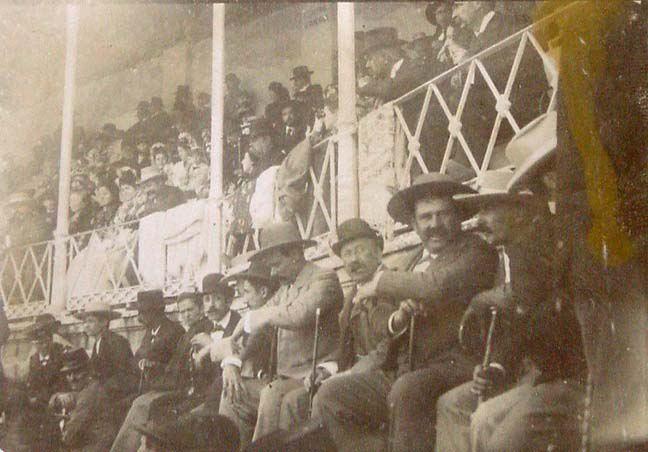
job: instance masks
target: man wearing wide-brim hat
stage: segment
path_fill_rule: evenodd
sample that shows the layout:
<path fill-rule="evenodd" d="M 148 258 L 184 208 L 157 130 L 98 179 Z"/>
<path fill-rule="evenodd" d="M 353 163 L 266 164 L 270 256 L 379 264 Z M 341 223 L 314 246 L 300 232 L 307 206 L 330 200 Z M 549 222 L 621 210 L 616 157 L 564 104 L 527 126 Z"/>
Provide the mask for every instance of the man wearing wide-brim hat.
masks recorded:
<path fill-rule="evenodd" d="M 482 355 L 486 345 L 486 336 L 492 315 L 491 310 L 496 308 L 498 313 L 496 334 L 491 338 L 491 353 L 489 366 L 476 365 L 474 379 L 447 392 L 437 401 L 437 449 L 451 452 L 469 449 L 471 413 L 476 409 L 478 396 L 492 398 L 515 386 L 525 354 L 522 344 L 531 314 L 539 305 L 547 300 L 551 288 L 552 258 L 553 250 L 551 217 L 546 199 L 527 190 L 511 192 L 506 191 L 512 172 L 487 172 L 484 176 L 481 188 L 485 192 L 477 194 L 459 194 L 454 196 L 455 202 L 474 215 L 476 230 L 486 241 L 498 249 L 499 263 L 493 287 L 481 292 L 474 297 L 462 320 L 461 337 L 462 345 L 476 355 Z"/>
<path fill-rule="evenodd" d="M 343 295 L 339 280 L 334 271 L 321 268 L 305 259 L 304 252 L 305 247 L 314 245 L 314 241 L 303 239 L 294 223 L 277 223 L 260 230 L 260 250 L 250 258 L 252 262 L 260 261 L 271 268 L 272 276 L 278 278 L 281 284 L 278 290 L 265 306 L 247 313 L 243 319 L 243 330 L 253 336 L 277 329 L 276 374 L 280 377 L 268 385 L 268 379 L 260 381 L 246 381 L 245 396 L 237 402 L 221 399 L 220 413 L 234 420 L 241 430 L 241 444 L 246 445 L 253 437 L 258 438 L 283 426 L 282 399 L 289 392 L 301 388 L 311 366 L 315 331 L 314 326 L 317 308 L 321 311 L 319 335 L 318 362 L 332 359 L 337 344 L 339 328 L 337 317 L 342 303 Z M 256 418 L 249 414 L 257 412 L 256 425 L 249 420 Z"/>
<path fill-rule="evenodd" d="M 138 378 L 137 367 L 128 340 L 122 336 L 109 330 L 110 321 L 122 317 L 119 313 L 113 310 L 108 303 L 100 301 L 92 301 L 85 306 L 83 310 L 74 315 L 84 322 L 84 331 L 94 342 L 89 364 L 90 372 L 93 381 L 114 400 L 124 397 L 135 391 Z"/>
<path fill-rule="evenodd" d="M 30 190 L 12 193 L 8 198 L 6 207 L 9 212 L 9 218 L 7 226 L 8 236 L 3 238 L 4 244 L 11 247 L 25 245 L 40 242 L 48 239 L 48 228 L 45 217 L 40 211 L 36 202 L 33 197 L 34 193 Z M 22 256 L 15 257 L 19 262 Z"/>
<path fill-rule="evenodd" d="M 293 68 L 292 75 L 290 79 L 293 83 L 293 100 L 302 103 L 305 107 L 303 112 L 305 115 L 304 120 L 307 125 L 312 125 L 314 118 L 314 112 L 322 108 L 324 102 L 322 85 L 318 84 L 311 84 L 311 75 L 314 73 L 308 67 L 301 65 Z"/>
<path fill-rule="evenodd" d="M 184 196 L 181 190 L 176 187 L 166 185 L 167 175 L 161 172 L 156 167 L 150 166 L 142 169 L 141 175 L 141 179 L 138 186 L 138 191 L 142 193 L 145 200 L 142 206 L 138 212 L 138 217 L 142 217 L 155 212 L 164 211 L 172 208 L 184 202 Z"/>
<path fill-rule="evenodd" d="M 138 312 L 137 319 L 145 327 L 145 333 L 135 354 L 135 358 L 140 372 L 140 380 L 142 384 L 142 392 L 146 392 L 149 382 L 154 380 L 163 373 L 166 366 L 169 362 L 184 331 L 181 325 L 169 319 L 165 313 L 164 295 L 162 290 L 156 289 L 137 292 L 136 307 Z"/>
<path fill-rule="evenodd" d="M 380 297 L 402 300 L 399 309 L 390 316 L 385 325 L 391 337 L 387 360 L 382 369 L 335 378 L 324 384 L 315 398 L 313 414 L 321 416 L 340 450 L 376 450 L 384 446 L 384 432 L 378 428 L 381 423 L 391 423 L 392 444 L 397 451 L 432 450 L 434 446 L 434 408 L 437 397 L 449 389 L 471 379 L 475 359 L 462 353 L 458 341 L 458 330 L 463 313 L 474 295 L 492 286 L 497 263 L 497 252 L 477 236 L 461 231 L 461 222 L 468 217 L 453 201 L 452 195 L 474 191 L 444 174 L 430 173 L 417 177 L 411 186 L 396 193 L 388 203 L 388 212 L 394 220 L 411 225 L 422 242 L 420 246 L 399 256 L 397 267 L 405 271 L 379 270 L 369 283 L 360 288 L 356 296 L 359 300 Z M 414 338 L 409 355 L 409 336 Z M 408 331 L 413 323 L 415 331 Z M 415 323 L 410 321 L 415 314 Z"/>

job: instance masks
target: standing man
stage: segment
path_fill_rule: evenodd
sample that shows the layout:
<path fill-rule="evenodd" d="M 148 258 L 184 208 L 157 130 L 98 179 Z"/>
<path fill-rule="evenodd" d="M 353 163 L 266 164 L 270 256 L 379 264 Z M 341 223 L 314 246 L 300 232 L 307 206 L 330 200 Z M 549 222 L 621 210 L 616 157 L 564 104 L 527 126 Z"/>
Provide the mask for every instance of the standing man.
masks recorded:
<path fill-rule="evenodd" d="M 476 293 L 491 286 L 497 262 L 497 252 L 477 237 L 461 231 L 461 222 L 466 216 L 452 200 L 453 194 L 474 192 L 445 174 L 431 173 L 419 176 L 412 186 L 396 193 L 388 203 L 388 211 L 395 221 L 412 225 L 423 245 L 402 257 L 407 271 L 379 270 L 370 282 L 359 289 L 356 296 L 359 300 L 376 296 L 404 300 L 387 321 L 387 327 L 393 339 L 383 369 L 333 378 L 321 387 L 315 398 L 313 413 L 321 417 L 341 451 L 380 450 L 385 448 L 384 427 L 391 422 L 391 439 L 394 450 L 401 451 L 429 450 L 433 447 L 436 399 L 445 391 L 471 378 L 475 360 L 460 351 L 457 333 L 462 316 L 469 302 Z M 414 323 L 414 332 L 408 331 Z"/>
<path fill-rule="evenodd" d="M 140 373 L 140 381 L 142 385 L 140 393 L 147 392 L 150 383 L 162 375 L 173 354 L 180 339 L 184 333 L 184 329 L 177 323 L 170 320 L 165 313 L 164 297 L 162 290 L 138 291 L 137 298 L 138 320 L 145 328 L 145 334 L 135 355 Z"/>
<path fill-rule="evenodd" d="M 319 338 L 318 362 L 332 360 L 338 337 L 339 328 L 337 317 L 344 296 L 335 271 L 325 270 L 305 260 L 304 247 L 315 245 L 313 241 L 302 239 L 296 226 L 292 223 L 278 223 L 263 229 L 260 236 L 261 248 L 252 258 L 252 262 L 259 261 L 270 267 L 274 276 L 282 283 L 277 292 L 264 307 L 247 313 L 242 322 L 243 331 L 252 335 L 251 340 L 257 335 L 267 333 L 268 329 L 276 329 L 276 371 L 277 377 L 266 386 L 246 384 L 246 393 L 238 401 L 222 399 L 220 413 L 246 427 L 241 429 L 241 445 L 246 446 L 254 429 L 254 439 L 278 429 L 282 400 L 285 394 L 303 385 L 303 378 L 308 375 L 312 362 L 315 316 L 317 308 L 321 310 Z"/>
<path fill-rule="evenodd" d="M 98 384 L 98 390 L 105 393 L 111 400 L 115 401 L 128 395 L 136 390 L 138 375 L 137 369 L 131 349 L 127 339 L 109 330 L 110 321 L 121 316 L 113 311 L 108 303 L 102 302 L 93 302 L 88 304 L 84 310 L 75 316 L 84 321 L 85 331 L 88 336 L 95 339 L 89 363 L 90 374 L 94 382 Z"/>
<path fill-rule="evenodd" d="M 315 118 L 316 111 L 322 109 L 324 104 L 323 91 L 321 85 L 317 84 L 311 84 L 311 75 L 314 73 L 306 66 L 298 66 L 292 69 L 292 76 L 290 79 L 293 83 L 293 100 L 299 103 L 303 108 L 299 113 L 307 126 L 312 126 Z"/>

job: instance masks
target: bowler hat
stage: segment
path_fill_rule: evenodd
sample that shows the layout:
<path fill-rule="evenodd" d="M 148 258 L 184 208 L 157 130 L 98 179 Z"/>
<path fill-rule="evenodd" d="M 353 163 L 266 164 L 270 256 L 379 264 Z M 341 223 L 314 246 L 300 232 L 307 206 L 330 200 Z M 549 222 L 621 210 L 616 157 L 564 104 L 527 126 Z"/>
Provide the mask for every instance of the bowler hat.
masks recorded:
<path fill-rule="evenodd" d="M 419 175 L 410 187 L 403 189 L 394 194 L 388 203 L 387 208 L 388 212 L 393 219 L 401 223 L 406 224 L 410 222 L 414 211 L 414 206 L 416 201 L 425 197 L 444 197 L 451 198 L 453 195 L 461 193 L 475 193 L 475 190 L 455 180 L 450 176 L 445 174 L 431 172 Z"/>
<path fill-rule="evenodd" d="M 88 354 L 85 349 L 81 348 L 76 348 L 74 349 L 68 350 L 63 353 L 63 366 L 60 371 L 63 373 L 71 372 L 79 369 L 87 367 L 89 360 Z"/>
<path fill-rule="evenodd" d="M 445 4 L 451 7 L 453 6 L 454 2 L 453 0 L 443 0 L 439 1 L 434 1 L 427 4 L 425 11 L 425 15 L 428 22 L 433 25 L 438 26 L 436 19 L 436 10 L 441 6 Z"/>
<path fill-rule="evenodd" d="M 249 280 L 262 283 L 272 289 L 277 283 L 277 281 L 271 277 L 271 269 L 259 261 L 252 261 L 247 269 L 234 273 L 223 278 L 221 283 L 227 283 L 231 281 L 245 280 Z"/>
<path fill-rule="evenodd" d="M 489 171 L 484 174 L 480 188 L 480 192 L 467 194 L 463 193 L 454 195 L 453 199 L 458 206 L 472 215 L 484 207 L 501 204 L 510 204 L 520 202 L 532 196 L 532 192 L 511 192 L 507 191 L 507 186 L 512 174 L 510 171 Z"/>
<path fill-rule="evenodd" d="M 505 151 L 508 158 L 515 167 L 515 171 L 508 183 L 508 190 L 518 189 L 530 180 L 547 169 L 552 163 L 556 154 L 557 146 L 557 112 L 552 111 L 537 118 L 520 130 L 508 144 Z"/>
<path fill-rule="evenodd" d="M 55 333 L 61 324 L 52 314 L 47 313 L 38 315 L 35 319 L 33 324 L 28 327 L 26 331 L 29 336 L 34 339 L 39 339 L 43 338 L 48 337 Z"/>
<path fill-rule="evenodd" d="M 137 293 L 137 308 L 139 312 L 148 311 L 157 311 L 164 310 L 164 296 L 162 290 L 157 289 L 153 290 L 141 291 Z"/>
<path fill-rule="evenodd" d="M 271 81 L 268 87 L 269 92 L 270 91 L 277 92 L 281 91 L 282 87 L 283 87 L 281 83 L 276 81 Z"/>
<path fill-rule="evenodd" d="M 121 317 L 121 314 L 112 310 L 110 304 L 102 301 L 94 301 L 89 303 L 88 303 L 82 311 L 75 314 L 75 318 L 76 317 L 82 320 L 89 316 L 95 315 L 98 316 L 102 316 L 112 320 Z"/>
<path fill-rule="evenodd" d="M 295 246 L 306 248 L 315 245 L 315 241 L 307 239 L 302 239 L 300 232 L 293 222 L 276 223 L 261 229 L 259 237 L 260 249 L 251 256 L 249 260 L 255 260 L 267 255 L 271 251 L 281 248 Z"/>
<path fill-rule="evenodd" d="M 309 76 L 314 73 L 306 66 L 302 65 L 303 66 L 298 66 L 292 69 L 292 76 L 289 80 L 294 80 L 298 78 L 302 78 L 309 77 Z"/>
<path fill-rule="evenodd" d="M 341 249 L 344 244 L 359 238 L 370 238 L 378 241 L 380 248 L 383 248 L 384 241 L 380 234 L 375 230 L 366 222 L 359 218 L 352 218 L 340 224 L 337 230 L 338 241 L 332 244 L 331 247 L 335 254 L 339 256 Z"/>
<path fill-rule="evenodd" d="M 221 280 L 223 280 L 223 275 L 220 273 L 212 273 L 204 276 L 202 282 L 202 293 L 205 295 L 216 293 L 220 293 L 224 295 L 227 299 L 231 299 L 234 294 L 234 290 Z"/>

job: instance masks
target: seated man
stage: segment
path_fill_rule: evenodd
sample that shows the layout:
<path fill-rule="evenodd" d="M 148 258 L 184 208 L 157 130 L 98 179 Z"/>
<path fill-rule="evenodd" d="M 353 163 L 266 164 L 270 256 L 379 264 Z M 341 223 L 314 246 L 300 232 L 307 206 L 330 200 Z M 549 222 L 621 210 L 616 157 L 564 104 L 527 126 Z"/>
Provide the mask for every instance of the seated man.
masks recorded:
<path fill-rule="evenodd" d="M 319 338 L 318 361 L 331 360 L 338 337 L 338 325 L 337 318 L 343 296 L 341 287 L 335 272 L 323 269 L 305 260 L 304 247 L 314 245 L 313 241 L 303 240 L 296 226 L 292 223 L 278 223 L 263 229 L 260 236 L 261 248 L 252 258 L 252 262 L 261 261 L 271 268 L 273 273 L 281 282 L 281 286 L 264 307 L 247 313 L 243 319 L 242 330 L 252 335 L 250 341 L 258 340 L 255 336 L 276 328 L 276 370 L 277 378 L 271 381 L 244 380 L 245 389 L 237 400 L 221 399 L 220 413 L 233 420 L 240 428 L 242 447 L 248 444 L 254 431 L 255 439 L 278 429 L 282 400 L 285 394 L 303 385 L 303 378 L 307 376 L 311 367 L 314 337 L 314 324 L 317 309 L 321 310 Z M 243 331 L 235 333 L 234 339 Z"/>
<path fill-rule="evenodd" d="M 97 384 L 100 391 L 104 392 L 110 400 L 117 401 L 131 394 L 136 390 L 137 382 L 137 369 L 131 349 L 127 339 L 109 330 L 110 320 L 120 317 L 120 314 L 113 311 L 108 303 L 100 302 L 94 302 L 88 304 L 84 310 L 75 316 L 83 320 L 86 334 L 95 340 L 89 362 L 89 369 L 92 380 Z"/>
<path fill-rule="evenodd" d="M 88 356 L 84 349 L 78 348 L 65 352 L 64 357 L 64 366 L 60 369 L 66 379 L 69 392 L 60 392 L 53 395 L 49 402 L 49 408 L 52 413 L 61 420 L 62 442 L 66 450 L 72 451 L 97 452 L 108 450 L 115 436 L 118 426 L 114 421 L 112 410 L 114 405 L 107 393 L 102 391 L 98 391 L 96 384 L 92 381 L 90 364 Z"/>
<path fill-rule="evenodd" d="M 259 379 L 266 378 L 270 373 L 271 337 L 259 335 L 254 343 L 250 343 L 246 335 L 237 338 L 236 342 L 225 347 L 216 342 L 210 344 L 208 352 L 212 361 L 219 361 L 222 369 L 222 379 L 216 379 L 209 391 L 205 403 L 194 410 L 218 414 L 221 397 L 236 401 L 243 390 L 242 379 Z M 271 277 L 269 268 L 257 262 L 253 262 L 248 269 L 231 275 L 223 279 L 223 285 L 233 280 L 236 284 L 240 299 L 251 311 L 263 307 L 276 291 L 277 284 Z"/>
<path fill-rule="evenodd" d="M 184 333 L 184 329 L 177 323 L 170 320 L 166 315 L 163 294 L 161 290 L 138 291 L 137 297 L 138 321 L 146 328 L 144 336 L 136 353 L 135 357 L 140 373 L 140 384 L 138 394 L 148 391 L 150 382 L 154 381 L 163 373 L 173 354 L 180 339 Z"/>
<path fill-rule="evenodd" d="M 545 200 L 532 194 L 510 193 L 500 192 L 475 195 L 455 195 L 455 201 L 465 209 L 477 214 L 477 230 L 490 244 L 497 247 L 500 255 L 500 264 L 494 288 L 479 293 L 474 299 L 462 322 L 462 336 L 464 345 L 473 349 L 475 354 L 481 354 L 484 349 L 484 332 L 489 329 L 488 320 L 491 308 L 498 310 L 491 343 L 490 362 L 485 369 L 481 364 L 475 367 L 473 380 L 451 390 L 440 398 L 437 404 L 437 451 L 461 451 L 470 449 L 469 435 L 470 415 L 477 407 L 479 395 L 491 397 L 514 386 L 521 373 L 524 353 L 521 348 L 523 336 L 529 321 L 529 316 L 535 307 L 547 299 L 550 287 L 552 241 L 550 235 L 550 214 Z M 494 189 L 503 187 L 486 187 Z"/>
<path fill-rule="evenodd" d="M 128 450 L 135 450 L 140 440 L 140 436 L 134 428 L 136 423 L 148 420 L 153 413 L 167 413 L 188 400 L 198 401 L 212 380 L 213 375 L 210 368 L 196 369 L 193 364 L 191 339 L 197 334 L 211 331 L 212 323 L 204 316 L 202 298 L 199 293 L 185 292 L 178 296 L 178 310 L 181 321 L 186 331 L 179 341 L 174 353 L 166 367 L 164 373 L 150 383 L 151 390 L 135 399 L 119 431 L 111 450 L 117 452 Z"/>
<path fill-rule="evenodd" d="M 385 297 L 403 301 L 387 321 L 387 327 L 393 337 L 383 369 L 341 376 L 325 382 L 316 394 L 313 406 L 313 416 L 320 416 L 340 451 L 381 450 L 385 448 L 385 426 L 391 422 L 392 450 L 401 451 L 431 450 L 434 440 L 434 407 L 438 397 L 447 390 L 470 379 L 476 359 L 460 351 L 457 333 L 462 316 L 470 300 L 476 293 L 492 286 L 497 260 L 496 251 L 474 235 L 461 231 L 462 212 L 452 200 L 453 194 L 473 191 L 444 174 L 430 173 L 419 176 L 412 186 L 395 194 L 388 204 L 388 212 L 398 222 L 412 224 L 423 245 L 402 256 L 404 271 L 379 270 L 369 283 L 359 289 L 356 298 Z"/>
<path fill-rule="evenodd" d="M 355 297 L 359 287 L 371 281 L 378 269 L 382 267 L 383 238 L 363 220 L 355 218 L 343 222 L 338 228 L 338 241 L 332 245 L 332 249 L 343 261 L 345 270 L 355 284 L 345 298 L 344 305 L 339 317 L 340 329 L 340 339 L 335 360 L 318 364 L 316 375 L 309 375 L 304 381 L 305 387 L 291 392 L 285 396 L 281 411 L 280 428 L 292 430 L 308 418 L 309 394 L 312 384 L 318 387 L 331 376 L 378 369 L 384 362 L 389 334 L 387 323 L 390 316 L 398 308 L 398 304 L 394 299 L 383 297 L 375 297 L 359 300 Z"/>

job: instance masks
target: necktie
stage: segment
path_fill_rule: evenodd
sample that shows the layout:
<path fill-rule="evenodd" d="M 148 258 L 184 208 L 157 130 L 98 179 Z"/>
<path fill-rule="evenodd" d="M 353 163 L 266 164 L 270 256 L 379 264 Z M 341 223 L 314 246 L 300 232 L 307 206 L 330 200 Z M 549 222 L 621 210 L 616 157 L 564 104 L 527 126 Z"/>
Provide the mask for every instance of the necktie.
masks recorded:
<path fill-rule="evenodd" d="M 503 275 L 503 284 L 506 289 L 510 289 L 511 284 L 511 280 L 510 259 L 506 251 L 504 246 L 498 246 L 497 249 L 499 257 L 499 263 L 501 272 L 500 279 Z"/>

